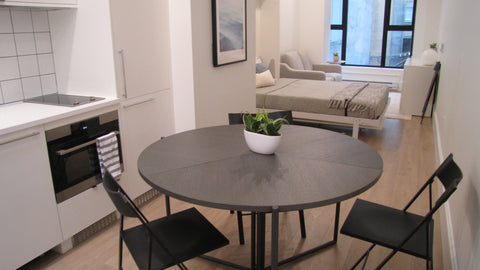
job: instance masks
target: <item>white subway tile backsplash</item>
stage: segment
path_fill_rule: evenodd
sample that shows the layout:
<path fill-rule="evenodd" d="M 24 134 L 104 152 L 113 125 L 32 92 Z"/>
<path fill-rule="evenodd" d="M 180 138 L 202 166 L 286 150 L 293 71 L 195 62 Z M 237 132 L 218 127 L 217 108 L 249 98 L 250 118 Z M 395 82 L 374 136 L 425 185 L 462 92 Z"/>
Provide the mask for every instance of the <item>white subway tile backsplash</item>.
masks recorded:
<path fill-rule="evenodd" d="M 34 34 L 32 33 L 23 33 L 19 34 L 15 34 L 15 39 L 17 50 L 17 54 L 20 55 L 29 55 L 34 54 L 36 53 L 35 42 Z"/>
<path fill-rule="evenodd" d="M 35 42 L 38 55 L 39 54 L 48 53 L 52 53 L 52 49 L 51 42 L 50 33 L 46 32 L 48 33 L 35 33 Z"/>
<path fill-rule="evenodd" d="M 20 77 L 20 75 L 18 65 L 18 61 L 17 57 L 9 57 L 5 58 L 0 58 L 0 81 L 7 80 L 15 79 Z"/>
<path fill-rule="evenodd" d="M 36 76 L 35 77 L 25 78 L 22 79 L 22 85 L 24 96 L 24 98 L 29 98 L 36 97 L 42 95 L 41 84 L 40 77 Z"/>
<path fill-rule="evenodd" d="M 38 59 L 40 75 L 50 74 L 55 72 L 53 56 L 52 54 L 40 54 L 42 55 L 38 55 Z"/>
<path fill-rule="evenodd" d="M 30 55 L 28 56 L 19 56 L 18 59 L 19 66 L 20 70 L 20 74 L 22 77 L 26 77 L 39 75 L 39 66 L 36 55 Z"/>
<path fill-rule="evenodd" d="M 10 9 L 7 9 L 4 8 L 0 9 L 0 33 L 13 33 L 12 24 L 10 13 Z"/>
<path fill-rule="evenodd" d="M 23 96 L 22 87 L 20 79 L 16 80 L 14 80 L 4 81 L 0 83 L 3 95 L 4 101 L 6 103 L 8 103 L 22 100 Z"/>
<path fill-rule="evenodd" d="M 46 32 L 50 31 L 47 11 L 32 11 L 32 15 L 33 25 L 34 32 Z"/>
<path fill-rule="evenodd" d="M 0 57 L 16 56 L 16 50 L 14 36 L 13 34 L 0 34 Z"/>
<path fill-rule="evenodd" d="M 44 75 L 40 76 L 41 80 L 41 86 L 42 92 L 45 96 L 45 94 L 49 94 L 56 93 L 57 91 L 56 76 L 53 74 L 49 74 L 51 75 Z"/>
<path fill-rule="evenodd" d="M 58 92 L 49 24 L 48 11 L 44 10 L 26 8 L 6 7 L 0 8 L 0 105 L 17 101 L 45 94 L 49 94 Z"/>
<path fill-rule="evenodd" d="M 31 13 L 29 10 L 17 9 L 11 9 L 11 11 L 13 26 L 14 33 L 31 32 L 33 32 L 33 25 Z"/>

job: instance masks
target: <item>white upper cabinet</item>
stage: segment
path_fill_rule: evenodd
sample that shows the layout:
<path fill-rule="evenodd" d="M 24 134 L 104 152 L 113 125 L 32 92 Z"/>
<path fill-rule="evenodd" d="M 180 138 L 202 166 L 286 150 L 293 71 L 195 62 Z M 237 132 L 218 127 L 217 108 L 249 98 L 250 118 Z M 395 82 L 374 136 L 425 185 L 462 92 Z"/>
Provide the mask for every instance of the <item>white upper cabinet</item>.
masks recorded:
<path fill-rule="evenodd" d="M 0 0 L 0 5 L 11 6 L 16 6 L 37 7 L 59 7 L 72 8 L 76 7 L 77 3 L 77 0 Z"/>
<path fill-rule="evenodd" d="M 130 0 L 112 0 L 110 3 L 113 37 L 118 95 L 128 98 L 136 97 L 171 88 L 171 75 L 169 31 L 168 0 L 143 0 L 141 4 Z"/>

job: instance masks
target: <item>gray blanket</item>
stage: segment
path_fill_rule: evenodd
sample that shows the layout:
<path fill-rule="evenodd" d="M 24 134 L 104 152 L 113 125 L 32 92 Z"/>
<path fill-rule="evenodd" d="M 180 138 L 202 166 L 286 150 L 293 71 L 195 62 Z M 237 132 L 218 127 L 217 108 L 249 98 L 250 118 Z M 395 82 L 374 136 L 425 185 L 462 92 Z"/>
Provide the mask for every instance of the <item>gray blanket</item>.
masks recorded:
<path fill-rule="evenodd" d="M 342 90 L 338 92 L 330 98 L 329 108 L 336 109 L 345 110 L 347 107 L 349 111 L 355 111 L 359 110 L 364 107 L 362 104 L 351 104 L 353 99 L 364 89 L 370 84 L 367 83 L 351 83 L 346 87 Z"/>

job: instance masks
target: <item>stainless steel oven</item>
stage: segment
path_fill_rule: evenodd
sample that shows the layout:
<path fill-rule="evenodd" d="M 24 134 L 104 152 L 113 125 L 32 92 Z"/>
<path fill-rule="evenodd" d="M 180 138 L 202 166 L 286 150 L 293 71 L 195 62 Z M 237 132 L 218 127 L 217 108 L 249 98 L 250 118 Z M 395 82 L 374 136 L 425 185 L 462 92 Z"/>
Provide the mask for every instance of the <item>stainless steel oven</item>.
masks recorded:
<path fill-rule="evenodd" d="M 56 197 L 57 203 L 64 201 L 90 188 L 95 186 L 102 181 L 96 146 L 96 138 L 112 132 L 116 132 L 119 146 L 120 162 L 122 162 L 118 117 L 117 111 L 113 111 L 98 116 L 71 124 L 59 127 L 45 132 L 52 176 Z"/>

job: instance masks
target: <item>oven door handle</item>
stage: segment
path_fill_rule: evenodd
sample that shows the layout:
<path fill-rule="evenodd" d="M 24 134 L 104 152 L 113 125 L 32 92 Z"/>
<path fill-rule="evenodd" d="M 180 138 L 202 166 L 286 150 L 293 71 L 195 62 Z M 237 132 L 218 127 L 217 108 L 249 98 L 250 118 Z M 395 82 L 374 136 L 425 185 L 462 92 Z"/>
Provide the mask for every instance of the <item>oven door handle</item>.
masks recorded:
<path fill-rule="evenodd" d="M 64 149 L 56 151 L 57 155 L 62 156 L 75 151 L 79 149 L 84 148 L 88 146 L 96 143 L 98 141 L 95 139 L 90 141 L 89 141 L 79 145 L 73 147 L 68 149 Z M 118 131 L 114 131 L 114 132 L 117 136 L 119 133 Z"/>

